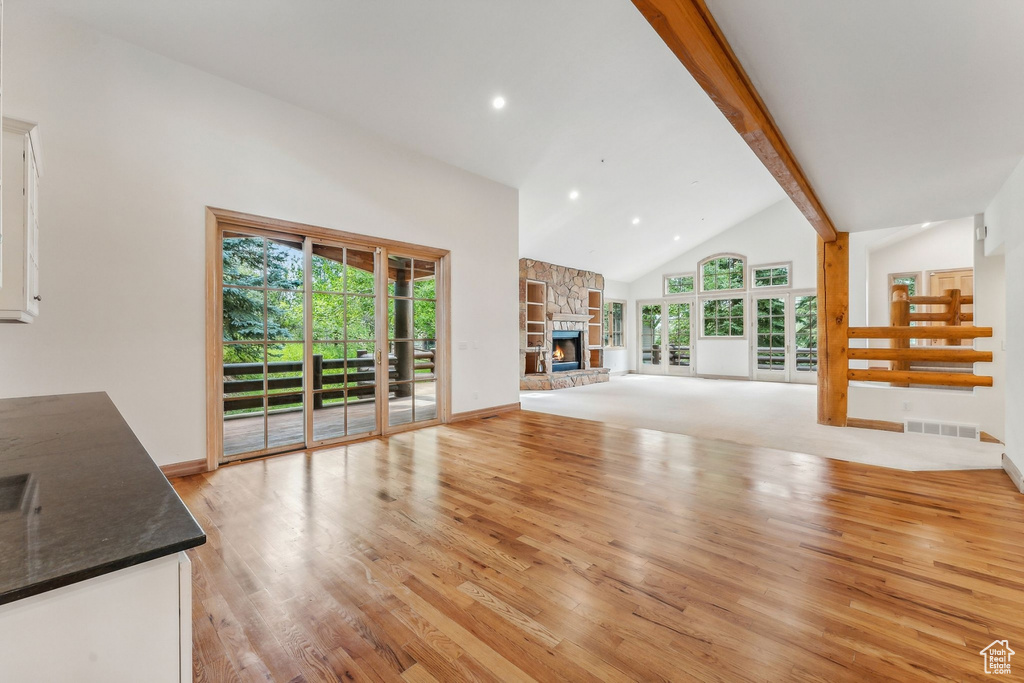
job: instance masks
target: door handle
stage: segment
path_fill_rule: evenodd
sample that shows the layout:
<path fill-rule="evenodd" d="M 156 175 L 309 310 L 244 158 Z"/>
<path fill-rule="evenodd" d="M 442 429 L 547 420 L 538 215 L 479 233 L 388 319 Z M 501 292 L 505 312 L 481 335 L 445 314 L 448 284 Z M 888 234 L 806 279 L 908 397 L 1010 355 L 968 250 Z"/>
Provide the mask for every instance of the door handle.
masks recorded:
<path fill-rule="evenodd" d="M 376 362 L 379 366 L 382 362 L 382 354 L 381 350 L 378 349 L 376 352 Z"/>

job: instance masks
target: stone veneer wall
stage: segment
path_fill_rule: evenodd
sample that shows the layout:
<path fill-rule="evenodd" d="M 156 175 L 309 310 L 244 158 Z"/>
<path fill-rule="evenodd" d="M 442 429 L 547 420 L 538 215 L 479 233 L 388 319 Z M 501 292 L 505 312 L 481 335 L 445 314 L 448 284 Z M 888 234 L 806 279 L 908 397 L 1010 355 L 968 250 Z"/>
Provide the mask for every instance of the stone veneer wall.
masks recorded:
<path fill-rule="evenodd" d="M 520 292 L 520 376 L 525 378 L 527 346 L 527 304 L 527 279 L 545 283 L 547 292 L 545 338 L 545 348 L 551 349 L 551 330 L 574 330 L 584 332 L 583 369 L 590 370 L 589 336 L 587 322 L 551 320 L 552 316 L 558 314 L 589 315 L 589 290 L 601 290 L 603 296 L 604 276 L 591 271 L 585 271 L 526 258 L 519 260 Z M 588 380 L 584 379 L 575 383 L 590 383 L 601 379 Z M 596 373 L 581 373 L 581 377 L 590 377 Z M 550 363 L 550 354 L 546 357 Z"/>

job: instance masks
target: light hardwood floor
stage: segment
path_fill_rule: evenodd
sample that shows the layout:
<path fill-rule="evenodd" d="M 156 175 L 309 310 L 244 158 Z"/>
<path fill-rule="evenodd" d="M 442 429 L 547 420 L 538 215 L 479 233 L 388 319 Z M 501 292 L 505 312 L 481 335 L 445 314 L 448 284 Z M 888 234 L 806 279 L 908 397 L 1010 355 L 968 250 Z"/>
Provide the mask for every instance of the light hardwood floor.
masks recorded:
<path fill-rule="evenodd" d="M 175 480 L 174 484 L 209 536 L 208 544 L 190 552 L 194 565 L 195 681 L 403 681 L 848 680 L 983 680 L 981 649 L 997 638 L 1024 647 L 1024 501 L 1001 471 L 907 473 L 812 456 L 521 411 L 327 450 L 224 467 L 214 473 Z"/>

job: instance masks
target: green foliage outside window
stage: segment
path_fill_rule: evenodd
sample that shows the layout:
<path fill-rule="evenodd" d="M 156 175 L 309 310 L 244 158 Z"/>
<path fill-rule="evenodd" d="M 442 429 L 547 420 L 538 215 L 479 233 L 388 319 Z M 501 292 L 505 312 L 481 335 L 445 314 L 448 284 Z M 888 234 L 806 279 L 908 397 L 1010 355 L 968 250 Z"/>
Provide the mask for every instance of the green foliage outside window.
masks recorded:
<path fill-rule="evenodd" d="M 680 275 L 678 276 L 670 276 L 665 278 L 665 294 L 671 294 L 692 293 L 694 290 L 694 275 Z"/>
<path fill-rule="evenodd" d="M 785 300 L 780 298 L 770 298 L 766 299 L 758 299 L 756 303 L 757 327 L 757 360 L 758 368 L 769 370 L 773 369 L 780 370 L 785 369 Z"/>
<path fill-rule="evenodd" d="M 744 289 L 744 262 L 741 258 L 729 257 L 719 257 L 706 262 L 702 266 L 702 285 L 703 291 L 712 291 Z"/>
<path fill-rule="evenodd" d="M 744 300 L 740 298 L 734 299 L 711 299 L 703 301 L 703 332 L 705 337 L 742 337 L 744 333 Z"/>
<path fill-rule="evenodd" d="M 816 296 L 797 296 L 794 302 L 795 316 L 796 370 L 800 372 L 817 372 L 818 356 L 818 339 L 817 306 Z"/>
<path fill-rule="evenodd" d="M 754 287 L 766 287 L 785 286 L 789 285 L 789 266 L 776 266 L 767 268 L 755 268 L 753 273 L 754 279 Z"/>
<path fill-rule="evenodd" d="M 300 244 L 284 244 L 258 237 L 226 237 L 223 241 L 223 332 L 225 342 L 238 341 L 266 342 L 267 361 L 302 361 L 303 344 L 283 344 L 287 341 L 302 341 L 304 328 L 303 307 L 303 256 Z M 372 351 L 376 320 L 375 277 L 373 272 L 316 254 L 312 258 L 313 337 L 315 341 L 336 341 L 349 343 L 317 344 L 315 352 L 327 359 L 355 358 L 359 351 Z M 436 284 L 434 277 L 425 277 L 412 283 L 412 324 L 418 348 L 433 348 L 436 340 Z M 263 362 L 263 343 L 243 344 L 225 344 L 224 363 Z M 389 318 L 393 330 L 394 300 L 389 298 Z"/>
<path fill-rule="evenodd" d="M 296 325 L 295 309 L 298 308 L 297 318 L 301 321 L 302 295 L 294 291 L 265 291 L 263 287 L 273 287 L 285 290 L 299 290 L 302 285 L 302 272 L 301 249 L 296 257 L 294 248 L 272 243 L 268 250 L 264 238 L 252 237 L 233 237 L 223 239 L 223 337 L 225 341 L 284 341 L 301 337 L 301 322 Z M 262 347 L 254 344 L 241 345 L 226 345 L 225 350 L 225 362 L 262 362 Z M 268 344 L 267 355 L 280 353 L 285 346 L 279 344 Z M 242 289 L 243 286 L 261 289 Z"/>

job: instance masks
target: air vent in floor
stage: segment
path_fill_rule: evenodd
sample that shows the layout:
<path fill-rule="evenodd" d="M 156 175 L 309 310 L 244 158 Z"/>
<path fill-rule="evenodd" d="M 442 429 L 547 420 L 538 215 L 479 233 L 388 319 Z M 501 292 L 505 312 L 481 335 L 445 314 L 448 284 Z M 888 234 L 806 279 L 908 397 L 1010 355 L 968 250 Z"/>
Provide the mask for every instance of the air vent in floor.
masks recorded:
<path fill-rule="evenodd" d="M 911 433 L 978 440 L 980 439 L 980 428 L 976 425 L 967 425 L 934 421 L 912 420 L 906 420 L 905 426 L 906 433 Z"/>

